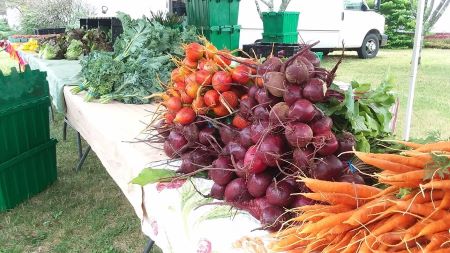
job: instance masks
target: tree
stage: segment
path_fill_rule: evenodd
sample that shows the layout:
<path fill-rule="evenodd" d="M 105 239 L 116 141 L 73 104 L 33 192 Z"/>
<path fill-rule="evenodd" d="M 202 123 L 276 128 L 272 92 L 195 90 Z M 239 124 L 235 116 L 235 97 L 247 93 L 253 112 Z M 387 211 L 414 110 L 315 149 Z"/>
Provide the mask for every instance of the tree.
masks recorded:
<path fill-rule="evenodd" d="M 66 27 L 71 28 L 78 27 L 79 18 L 94 15 L 95 13 L 94 9 L 82 0 L 6 0 L 7 5 L 18 9 L 22 13 L 21 22 L 21 30 L 25 33 L 33 33 L 35 29 L 44 28 L 49 28 Z"/>
<path fill-rule="evenodd" d="M 415 28 L 415 21 L 414 16 L 411 15 L 411 2 L 408 0 L 386 0 L 381 2 L 380 11 L 386 18 L 386 27 L 385 32 L 388 36 L 388 46 L 394 48 L 408 48 L 412 47 L 413 43 L 413 36 Z"/>

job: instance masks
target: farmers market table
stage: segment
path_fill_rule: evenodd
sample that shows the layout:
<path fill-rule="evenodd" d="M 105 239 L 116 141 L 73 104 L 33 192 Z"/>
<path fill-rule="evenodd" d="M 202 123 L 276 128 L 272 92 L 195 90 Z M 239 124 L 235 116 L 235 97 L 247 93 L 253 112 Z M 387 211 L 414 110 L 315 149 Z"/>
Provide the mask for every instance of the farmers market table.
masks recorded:
<path fill-rule="evenodd" d="M 247 213 L 238 213 L 226 206 L 209 205 L 213 200 L 202 197 L 194 188 L 193 183 L 200 192 L 207 194 L 212 184 L 208 180 L 196 179 L 189 181 L 179 180 L 174 182 L 153 184 L 142 187 L 130 183 L 145 167 L 155 167 L 168 168 L 159 161 L 166 159 L 164 153 L 157 147 L 152 147 L 145 143 L 136 141 L 145 137 L 142 131 L 151 119 L 151 113 L 156 107 L 152 105 L 128 105 L 115 102 L 110 104 L 88 103 L 83 101 L 83 94 L 73 95 L 70 91 L 70 87 L 64 87 L 64 93 L 67 111 L 66 116 L 70 123 L 84 138 L 95 152 L 110 175 L 120 188 L 133 207 L 137 215 L 141 219 L 143 232 L 152 238 L 165 253 L 202 253 L 219 252 L 224 253 L 241 252 L 262 253 L 267 252 L 264 245 L 267 240 L 265 231 L 250 232 L 260 226 L 258 222 Z"/>
<path fill-rule="evenodd" d="M 29 65 L 31 69 L 38 69 L 47 72 L 47 79 L 49 86 L 50 94 L 52 98 L 52 102 L 58 112 L 64 112 L 64 101 L 63 90 L 64 86 L 73 85 L 77 85 L 81 83 L 81 74 L 80 76 L 81 66 L 79 61 L 62 60 L 47 60 L 39 58 L 37 54 L 23 51 L 18 51 L 22 59 Z"/>

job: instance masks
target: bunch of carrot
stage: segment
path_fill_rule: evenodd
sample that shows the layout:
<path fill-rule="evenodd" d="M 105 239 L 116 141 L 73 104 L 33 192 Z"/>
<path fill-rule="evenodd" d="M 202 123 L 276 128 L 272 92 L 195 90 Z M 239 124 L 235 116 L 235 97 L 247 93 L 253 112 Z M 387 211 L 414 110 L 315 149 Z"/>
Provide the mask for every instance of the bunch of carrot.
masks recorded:
<path fill-rule="evenodd" d="M 380 182 L 388 186 L 384 189 L 379 189 L 371 186 L 340 182 L 330 182 L 306 178 L 301 179 L 313 193 L 303 193 L 306 197 L 316 200 L 321 204 L 301 207 L 291 210 L 297 214 L 290 222 L 288 227 L 274 235 L 275 241 L 270 245 L 272 251 L 279 252 L 284 251 L 292 253 L 307 252 L 429 252 L 450 252 L 450 177 L 448 176 L 450 168 L 435 168 L 445 172 L 438 176 L 434 174 L 426 177 L 426 171 L 436 163 L 433 157 L 438 156 L 450 159 L 450 141 L 420 145 L 416 143 L 401 142 L 412 149 L 399 154 L 377 154 L 356 152 L 357 157 L 367 164 L 377 167 L 382 171 L 374 175 Z"/>

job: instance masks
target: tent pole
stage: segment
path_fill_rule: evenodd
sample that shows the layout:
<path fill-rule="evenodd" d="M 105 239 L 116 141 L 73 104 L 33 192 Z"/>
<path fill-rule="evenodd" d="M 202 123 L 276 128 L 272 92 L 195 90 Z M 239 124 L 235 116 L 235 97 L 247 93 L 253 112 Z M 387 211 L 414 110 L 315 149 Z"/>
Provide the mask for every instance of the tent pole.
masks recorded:
<path fill-rule="evenodd" d="M 425 4 L 424 5 L 424 0 L 419 0 L 417 8 L 416 27 L 415 32 L 413 52 L 412 57 L 411 72 L 409 88 L 409 94 L 407 104 L 406 120 L 405 125 L 405 129 L 403 139 L 407 141 L 410 137 L 410 133 L 412 117 L 414 97 L 415 85 L 416 83 L 420 52 L 421 42 L 421 38 L 423 30 L 423 20 Z"/>

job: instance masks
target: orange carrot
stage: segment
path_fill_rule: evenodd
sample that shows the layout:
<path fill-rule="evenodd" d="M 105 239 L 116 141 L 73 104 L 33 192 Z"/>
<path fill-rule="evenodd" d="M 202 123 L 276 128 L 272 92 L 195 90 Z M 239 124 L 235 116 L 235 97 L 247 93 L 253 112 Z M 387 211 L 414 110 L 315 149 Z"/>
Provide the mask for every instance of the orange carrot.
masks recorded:
<path fill-rule="evenodd" d="M 425 165 L 430 161 L 431 161 L 431 157 L 430 156 L 429 160 L 417 159 L 414 157 L 406 157 L 401 155 L 393 154 L 368 154 L 369 156 L 373 158 L 386 160 L 392 162 L 402 164 L 408 166 L 419 168 L 424 168 Z"/>
<path fill-rule="evenodd" d="M 442 141 L 440 142 L 425 144 L 415 150 L 415 151 L 422 152 L 441 151 L 443 151 L 450 152 L 450 141 Z"/>
<path fill-rule="evenodd" d="M 405 235 L 403 239 L 405 241 L 409 241 L 417 237 L 421 230 L 431 222 L 429 221 L 422 221 L 418 222 L 409 228 L 405 231 Z"/>
<path fill-rule="evenodd" d="M 406 228 L 414 224 L 416 220 L 417 219 L 413 216 L 406 214 L 407 215 L 399 214 L 395 214 L 387 220 L 385 221 L 383 225 L 373 230 L 372 233 L 373 235 L 378 236 L 384 233 L 390 232 L 394 230 L 395 229 L 402 228 Z"/>
<path fill-rule="evenodd" d="M 430 252 L 431 250 L 435 250 L 439 248 L 440 248 L 441 244 L 442 244 L 446 241 L 449 240 L 449 233 L 447 232 L 440 232 L 442 233 L 435 234 L 431 236 L 430 243 L 424 248 L 424 252 Z"/>
<path fill-rule="evenodd" d="M 277 252 L 289 250 L 294 249 L 301 246 L 306 246 L 309 242 L 309 240 L 304 239 L 304 238 L 296 233 L 293 233 L 281 238 L 269 246 L 271 250 Z"/>
<path fill-rule="evenodd" d="M 443 210 L 441 209 L 446 209 L 450 208 L 450 191 L 446 191 L 443 198 L 442 197 L 442 201 L 438 208 L 438 209 Z"/>
<path fill-rule="evenodd" d="M 357 226 L 362 224 L 366 224 L 369 221 L 373 219 L 375 215 L 379 213 L 384 211 L 392 205 L 390 202 L 386 203 L 371 204 L 376 202 L 372 201 L 363 206 L 358 209 L 355 210 L 355 211 L 349 219 L 344 222 L 346 224 Z"/>
<path fill-rule="evenodd" d="M 314 179 L 308 178 L 302 178 L 302 180 L 308 188 L 317 193 L 341 193 L 350 195 L 355 196 L 359 198 L 368 198 L 372 197 L 381 192 L 381 190 L 377 188 L 370 186 L 359 184 L 350 183 L 344 182 L 333 182 Z"/>
<path fill-rule="evenodd" d="M 411 171 L 399 174 L 395 174 L 387 176 L 387 175 L 380 174 L 378 178 L 379 178 L 379 180 L 383 179 L 386 182 L 422 182 L 423 179 L 425 175 L 425 170 L 414 170 L 416 171 Z M 417 187 L 418 185 L 419 184 L 415 185 Z"/>
<path fill-rule="evenodd" d="M 287 253 L 301 253 L 305 252 L 305 247 L 299 247 L 299 248 L 288 250 Z"/>
<path fill-rule="evenodd" d="M 347 194 L 337 193 L 302 193 L 301 195 L 305 196 L 307 198 L 319 201 L 328 203 L 333 205 L 342 204 L 357 207 L 355 206 L 360 206 L 366 202 L 365 200 L 356 198 L 352 196 Z"/>
<path fill-rule="evenodd" d="M 450 180 L 434 180 L 426 184 L 420 186 L 420 188 L 425 189 L 435 189 L 450 190 Z"/>
<path fill-rule="evenodd" d="M 402 173 L 417 170 L 417 168 L 401 164 L 388 161 L 381 159 L 374 158 L 365 153 L 359 152 L 355 152 L 355 155 L 365 163 L 374 166 L 383 170 L 394 171 L 392 172 Z"/>
<path fill-rule="evenodd" d="M 342 222 L 350 217 L 352 213 L 352 211 L 347 211 L 349 212 L 342 213 L 327 217 L 315 223 L 308 224 L 301 232 L 302 233 L 306 234 L 317 233 L 322 230 L 326 228 L 330 228 L 338 225 L 342 223 Z"/>
<path fill-rule="evenodd" d="M 448 231 L 450 228 L 450 214 L 447 214 L 444 218 L 434 221 L 429 224 L 422 229 L 418 235 L 419 236 L 431 235 L 444 231 Z"/>

